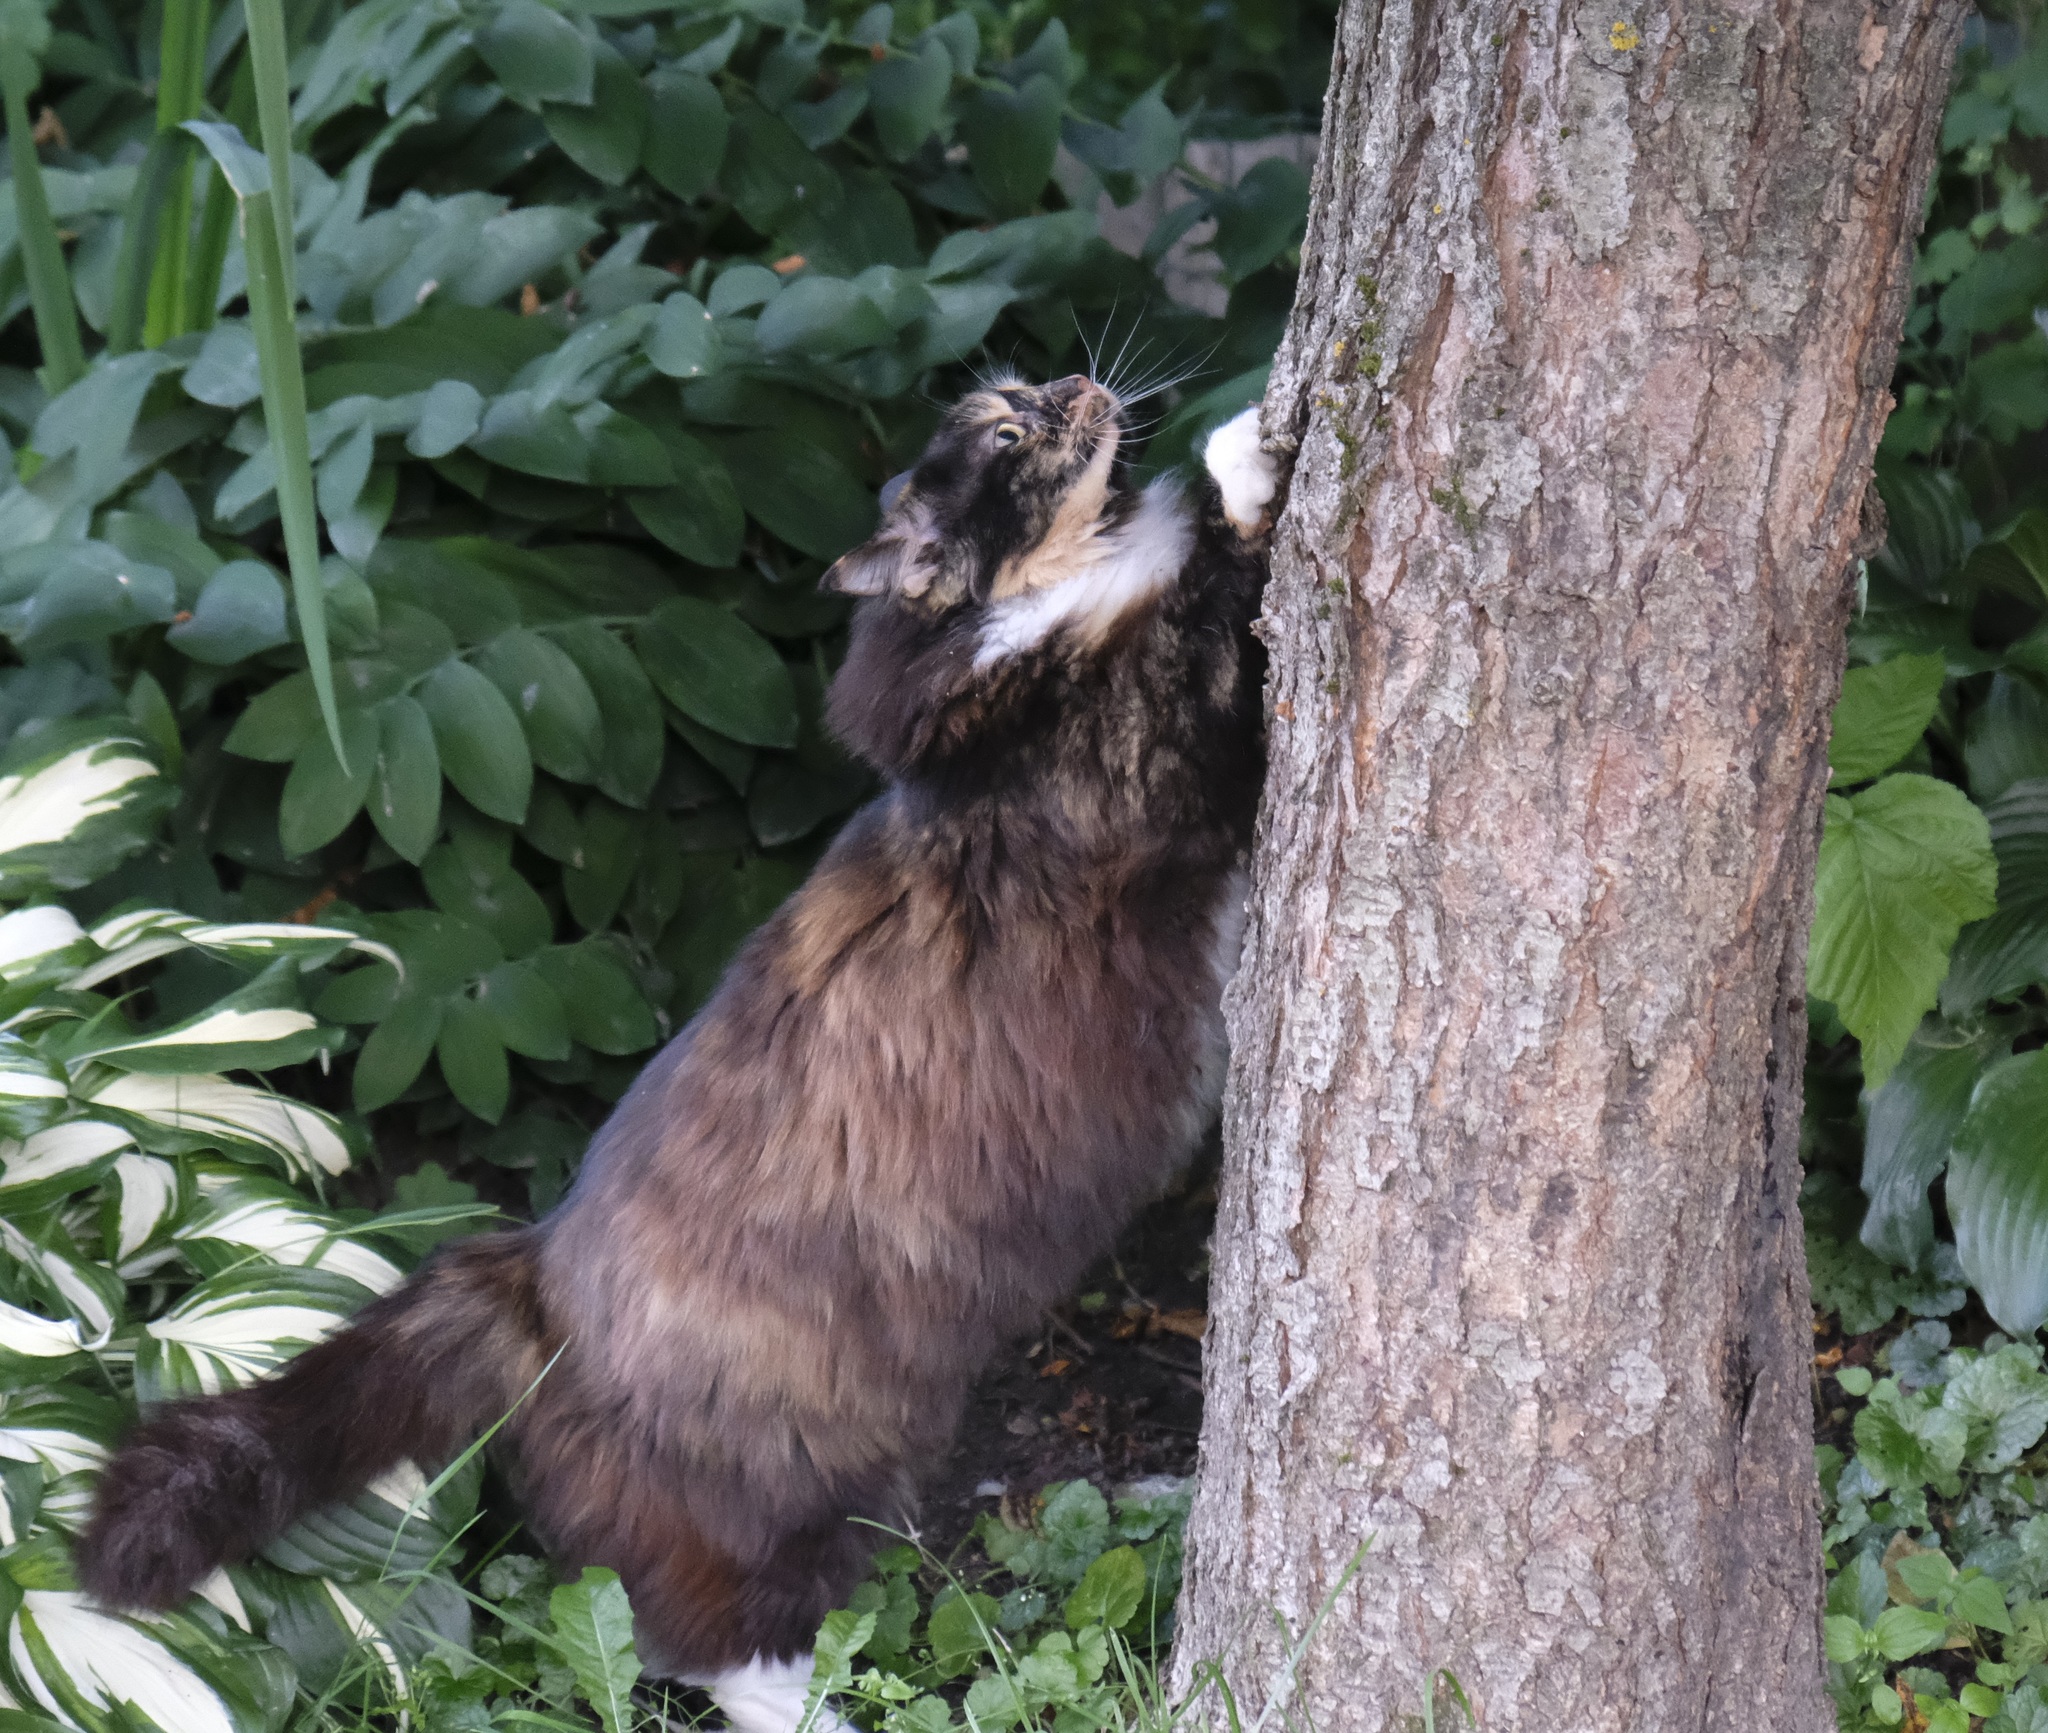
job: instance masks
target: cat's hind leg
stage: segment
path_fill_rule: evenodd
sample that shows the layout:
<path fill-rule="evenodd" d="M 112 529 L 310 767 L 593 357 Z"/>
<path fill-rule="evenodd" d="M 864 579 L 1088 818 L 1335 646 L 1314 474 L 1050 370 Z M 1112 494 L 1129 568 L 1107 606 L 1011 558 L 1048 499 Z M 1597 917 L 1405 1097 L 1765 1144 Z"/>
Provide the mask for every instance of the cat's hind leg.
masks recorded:
<path fill-rule="evenodd" d="M 705 1688 L 734 1733 L 855 1733 L 826 1703 L 821 1702 L 807 1719 L 805 1713 L 813 1669 L 813 1655 L 808 1650 L 787 1659 L 771 1659 L 758 1654 L 743 1664 L 714 1674 L 696 1674 L 683 1681 Z"/>

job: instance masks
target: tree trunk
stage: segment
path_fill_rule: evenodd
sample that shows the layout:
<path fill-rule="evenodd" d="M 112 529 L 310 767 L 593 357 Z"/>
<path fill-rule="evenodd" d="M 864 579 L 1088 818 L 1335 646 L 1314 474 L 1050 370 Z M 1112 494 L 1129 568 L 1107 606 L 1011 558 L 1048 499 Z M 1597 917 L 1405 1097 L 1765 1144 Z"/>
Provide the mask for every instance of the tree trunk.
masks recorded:
<path fill-rule="evenodd" d="M 1448 1668 L 1487 1729 L 1833 1728 L 1822 1684 L 1808 1297 L 1797 1208 L 1806 926 L 1859 526 L 1960 11 L 1957 0 L 1852 0 L 1562 9 L 1550 0 L 1346 0 L 1297 305 L 1265 405 L 1268 439 L 1299 448 L 1262 625 L 1273 654 L 1270 764 L 1244 965 L 1237 986 L 1201 1474 L 1175 1668 L 1182 1687 L 1218 1657 L 1248 1724 L 1274 1700 L 1325 1733 L 1419 1727 L 1427 1682 Z M 1369 1537 L 1370 1550 L 1296 1670 L 1272 1611 L 1300 1634 Z"/>

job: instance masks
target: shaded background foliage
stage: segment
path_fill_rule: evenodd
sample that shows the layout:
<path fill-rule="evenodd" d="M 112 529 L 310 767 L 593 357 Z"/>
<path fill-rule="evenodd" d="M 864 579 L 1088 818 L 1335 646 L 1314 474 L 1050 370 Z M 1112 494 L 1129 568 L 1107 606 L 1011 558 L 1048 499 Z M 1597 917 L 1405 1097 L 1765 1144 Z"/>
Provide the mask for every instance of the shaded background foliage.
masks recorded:
<path fill-rule="evenodd" d="M 1306 180 L 1278 163 L 1244 196 L 1203 182 L 1155 238 L 1161 250 L 1214 205 L 1231 312 L 1215 321 L 1164 302 L 1148 267 L 1096 239 L 1095 210 L 1172 172 L 1191 124 L 1240 133 L 1300 124 L 1323 75 L 1315 7 L 1106 8 L 1068 22 L 1044 7 L 655 6 L 498 0 L 299 5 L 287 12 L 299 334 L 343 755 L 322 726 L 284 577 L 277 486 L 233 194 L 176 122 L 217 113 L 256 137 L 256 80 L 237 4 L 55 7 L 32 122 L 93 363 L 59 392 L 28 317 L 34 225 L 19 217 L 0 265 L 0 413 L 16 478 L 0 499 L 0 732 L 67 715 L 125 711 L 150 731 L 184 789 L 163 844 L 91 893 L 98 908 L 141 897 L 210 917 L 338 920 L 380 937 L 405 959 L 328 984 L 317 1008 L 356 1034 L 293 1087 L 377 1118 L 375 1148 L 402 1169 L 426 1150 L 503 1201 L 545 1208 L 642 1055 L 702 1000 L 737 941 L 790 889 L 867 784 L 818 728 L 845 609 L 813 588 L 821 565 L 867 532 L 878 482 L 908 462 L 977 354 L 1040 378 L 1083 365 L 1090 342 L 1142 371 L 1201 369 L 1166 401 L 1152 461 L 1179 459 L 1195 427 L 1255 396 L 1284 312 Z M 218 988 L 210 963 L 192 958 L 155 985 L 166 1016 Z"/>

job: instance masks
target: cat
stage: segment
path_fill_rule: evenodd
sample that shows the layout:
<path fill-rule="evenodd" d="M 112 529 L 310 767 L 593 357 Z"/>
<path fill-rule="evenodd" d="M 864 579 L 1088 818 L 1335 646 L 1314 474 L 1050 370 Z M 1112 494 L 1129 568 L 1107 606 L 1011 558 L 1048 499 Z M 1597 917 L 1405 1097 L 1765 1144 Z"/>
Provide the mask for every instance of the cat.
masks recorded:
<path fill-rule="evenodd" d="M 706 1007 L 648 1066 L 598 1133 L 567 1199 L 542 1223 L 458 1242 L 266 1382 L 154 1409 L 108 1466 L 77 1555 L 81 1583 L 107 1605 L 167 1608 L 222 1564 L 246 1560 L 306 1511 L 351 1495 L 402 1460 L 445 1461 L 509 1410 L 497 1438 L 516 1496 L 558 1564 L 611 1566 L 627 1585 L 648 1670 L 706 1687 L 738 1733 L 789 1733 L 802 1716 L 818 1622 L 860 1580 L 883 1525 L 909 1520 L 917 1468 L 942 1458 L 977 1368 L 1064 1292 L 1185 1160 L 1215 1113 L 1226 1057 L 1218 1002 L 1242 931 L 1243 870 L 1262 773 L 1262 656 L 1253 635 L 1275 477 L 1251 410 L 1213 435 L 1193 499 L 1174 480 L 1132 483 L 1126 406 L 1078 375 L 1043 387 L 997 382 L 951 408 L 913 470 L 889 485 L 879 529 L 821 581 L 859 600 L 827 710 L 834 731 L 885 776 L 885 792 L 850 819 L 804 884 L 741 950 Z"/>

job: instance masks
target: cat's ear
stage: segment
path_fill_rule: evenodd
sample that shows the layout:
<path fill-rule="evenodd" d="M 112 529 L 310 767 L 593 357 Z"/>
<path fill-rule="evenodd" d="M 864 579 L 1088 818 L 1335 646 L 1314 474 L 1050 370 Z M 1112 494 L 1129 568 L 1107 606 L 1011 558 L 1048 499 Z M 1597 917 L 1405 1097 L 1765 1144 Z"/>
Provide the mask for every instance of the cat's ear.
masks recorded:
<path fill-rule="evenodd" d="M 914 597 L 925 595 L 944 563 L 936 529 L 927 513 L 913 504 L 900 513 L 894 510 L 908 477 L 907 473 L 891 480 L 882 491 L 884 522 L 872 538 L 836 560 L 819 581 L 824 590 L 852 596 L 902 595 Z"/>

